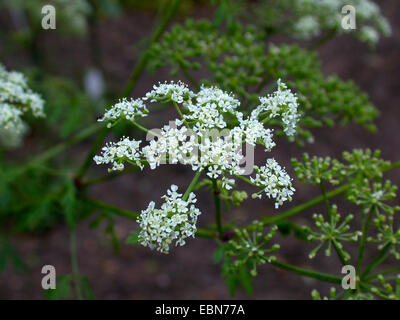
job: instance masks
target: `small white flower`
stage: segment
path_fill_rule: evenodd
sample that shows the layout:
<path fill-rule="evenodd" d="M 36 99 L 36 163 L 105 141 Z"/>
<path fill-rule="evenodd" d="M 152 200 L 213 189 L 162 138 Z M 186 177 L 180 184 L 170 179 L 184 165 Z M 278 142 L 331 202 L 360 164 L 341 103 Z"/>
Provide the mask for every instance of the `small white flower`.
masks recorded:
<path fill-rule="evenodd" d="M 152 102 L 160 101 L 164 102 L 173 101 L 180 104 L 185 102 L 189 102 L 192 96 L 194 95 L 192 91 L 190 91 L 186 85 L 180 81 L 175 84 L 172 80 L 170 83 L 164 82 L 166 83 L 161 83 L 153 86 L 153 90 L 147 93 L 143 100 L 149 100 Z"/>
<path fill-rule="evenodd" d="M 162 205 L 160 210 L 155 208 L 155 203 L 151 202 L 146 210 L 142 211 L 138 221 L 140 227 L 139 240 L 141 244 L 164 253 L 168 253 L 170 249 L 170 245 L 175 241 L 175 245 L 184 246 L 186 238 L 195 236 L 197 219 L 202 212 L 193 205 L 196 201 L 196 197 L 194 193 L 190 193 L 187 200 L 182 200 L 182 194 L 178 193 L 178 187 L 172 184 L 169 190 L 167 190 L 167 194 L 162 197 L 165 201 Z"/>
<path fill-rule="evenodd" d="M 275 199 L 275 207 L 277 208 L 284 203 L 283 202 L 287 200 L 291 201 L 293 194 L 295 190 L 292 185 L 290 176 L 286 173 L 285 169 L 280 166 L 273 158 L 269 158 L 271 159 L 267 159 L 266 165 L 261 167 L 255 166 L 256 175 L 255 178 L 251 177 L 250 179 L 252 183 L 259 187 L 263 188 L 264 191 L 268 198 L 272 198 Z M 261 194 L 257 194 L 257 197 L 261 198 Z"/>
<path fill-rule="evenodd" d="M 136 117 L 143 117 L 147 116 L 148 112 L 149 112 L 146 106 L 141 99 L 132 99 L 128 100 L 124 98 L 114 105 L 108 110 L 106 111 L 104 115 L 99 121 L 105 121 L 114 122 L 120 119 L 124 119 L 134 121 Z M 107 126 L 111 127 L 111 123 Z"/>
<path fill-rule="evenodd" d="M 195 129 L 199 130 L 206 129 L 219 128 L 221 129 L 226 127 L 226 123 L 224 120 L 224 114 L 229 113 L 233 114 L 238 106 L 240 105 L 240 102 L 230 94 L 221 90 L 221 89 L 214 87 L 208 87 L 202 86 L 199 92 L 195 95 L 195 99 L 191 101 L 186 106 L 189 111 L 189 114 L 184 114 L 185 120 L 191 120 L 196 121 Z"/>
<path fill-rule="evenodd" d="M 226 189 L 227 190 L 231 190 L 235 184 L 235 180 L 234 179 L 230 179 L 224 176 L 223 176 L 221 180 L 222 182 L 222 187 Z"/>
<path fill-rule="evenodd" d="M 277 82 L 278 88 L 274 93 L 265 97 L 260 97 L 261 105 L 255 109 L 253 111 L 251 115 L 252 119 L 257 119 L 261 113 L 265 112 L 269 112 L 270 117 L 274 118 L 279 115 L 281 115 L 284 126 L 284 131 L 287 136 L 292 136 L 296 133 L 296 129 L 297 123 L 299 119 L 298 108 L 298 103 L 296 95 L 291 92 L 283 82 L 279 79 Z"/>
<path fill-rule="evenodd" d="M 98 164 L 107 164 L 111 163 L 113 167 L 109 170 L 124 170 L 124 162 L 128 161 L 137 165 L 141 168 L 144 166 L 140 163 L 141 158 L 141 154 L 139 150 L 139 146 L 142 141 L 131 140 L 127 137 L 123 137 L 120 141 L 107 144 L 106 146 L 102 148 L 102 155 L 94 157 L 94 161 Z"/>

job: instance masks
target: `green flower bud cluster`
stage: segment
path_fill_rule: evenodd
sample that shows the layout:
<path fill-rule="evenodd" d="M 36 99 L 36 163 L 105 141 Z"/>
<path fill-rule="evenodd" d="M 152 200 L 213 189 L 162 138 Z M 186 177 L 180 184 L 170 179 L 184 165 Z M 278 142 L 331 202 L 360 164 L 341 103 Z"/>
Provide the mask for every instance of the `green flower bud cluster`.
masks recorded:
<path fill-rule="evenodd" d="M 373 152 L 368 149 L 363 150 L 359 149 L 355 149 L 351 152 L 343 152 L 342 157 L 344 162 L 328 157 L 323 158 L 315 156 L 311 157 L 306 153 L 303 154 L 303 161 L 301 162 L 295 158 L 292 159 L 292 164 L 299 180 L 312 184 L 318 185 L 323 182 L 327 182 L 333 185 L 337 185 L 347 180 L 350 183 L 364 186 L 364 179 L 376 181 L 382 178 L 383 172 L 390 167 L 390 162 L 381 159 L 379 149 Z M 361 188 L 351 188 L 356 192 Z M 351 197 L 351 201 L 353 201 L 354 197 Z"/>
<path fill-rule="evenodd" d="M 257 276 L 257 266 L 276 260 L 275 256 L 270 254 L 280 249 L 279 244 L 274 244 L 268 248 L 267 245 L 275 235 L 278 229 L 275 225 L 265 234 L 263 224 L 258 221 L 254 221 L 251 225 L 252 232 L 247 231 L 247 229 L 236 229 L 234 239 L 230 240 L 227 244 L 222 246 L 216 251 L 215 262 L 222 262 L 222 273 L 231 289 L 231 293 L 234 292 L 238 282 L 240 281 L 244 289 L 249 293 L 252 291 L 251 278 Z"/>
<path fill-rule="evenodd" d="M 265 43 L 266 34 L 250 26 L 242 26 L 238 24 L 223 33 L 210 22 L 201 20 L 197 21 L 189 20 L 183 25 L 175 26 L 157 43 L 152 46 L 149 54 L 150 60 L 149 67 L 151 71 L 166 65 L 170 68 L 173 75 L 182 72 L 194 86 L 199 86 L 191 73 L 201 69 L 201 74 L 208 74 L 201 81 L 208 85 L 216 85 L 225 90 L 234 92 L 245 102 L 241 108 L 252 110 L 248 106 L 258 104 L 258 98 L 260 94 L 269 93 L 273 90 L 277 79 L 281 79 L 288 83 L 288 87 L 298 93 L 301 118 L 298 125 L 298 131 L 295 140 L 300 144 L 313 141 L 313 136 L 309 129 L 322 127 L 326 125 L 332 127 L 340 123 L 345 124 L 354 122 L 374 131 L 373 120 L 377 117 L 378 113 L 365 94 L 351 81 L 344 82 L 336 76 L 325 77 L 320 70 L 320 63 L 315 53 L 301 48 L 295 45 L 270 46 L 267 50 Z M 282 125 L 280 119 L 274 119 L 271 123 L 279 128 L 275 133 L 283 136 Z"/>
<path fill-rule="evenodd" d="M 355 217 L 351 214 L 348 214 L 340 223 L 341 216 L 337 211 L 337 205 L 332 205 L 330 212 L 330 217 L 327 222 L 322 214 L 314 214 L 313 219 L 314 219 L 316 228 L 321 231 L 314 231 L 308 227 L 303 227 L 303 229 L 308 235 L 307 239 L 312 242 L 316 241 L 320 241 L 317 247 L 310 252 L 309 258 L 314 258 L 319 250 L 326 244 L 329 245 L 325 251 L 325 256 L 331 256 L 332 246 L 341 253 L 345 260 L 350 260 L 350 254 L 344 250 L 342 242 L 357 242 L 361 232 L 359 231 L 349 232 L 350 228 L 349 222 Z"/>

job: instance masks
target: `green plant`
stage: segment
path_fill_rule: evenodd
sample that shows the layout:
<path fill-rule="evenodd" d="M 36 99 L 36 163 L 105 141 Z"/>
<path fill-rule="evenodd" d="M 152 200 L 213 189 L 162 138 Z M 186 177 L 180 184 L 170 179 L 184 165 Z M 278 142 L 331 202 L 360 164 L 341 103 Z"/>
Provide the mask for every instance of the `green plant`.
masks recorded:
<path fill-rule="evenodd" d="M 382 159 L 379 151 L 355 150 L 343 153 L 342 159 L 304 155 L 302 160 L 293 159 L 292 166 L 296 175 L 291 177 L 273 157 L 265 158 L 263 165 L 254 165 L 251 155 L 257 145 L 268 153 L 284 137 L 300 146 L 314 142 L 315 129 L 355 123 L 373 131 L 378 110 L 352 81 L 343 81 L 338 76 L 324 76 L 315 49 L 340 32 L 338 25 L 327 18 L 335 6 L 330 6 L 323 14 L 309 1 L 297 1 L 295 6 L 288 7 L 289 1 L 265 1 L 276 15 L 267 20 L 267 25 L 243 25 L 236 20 L 238 14 L 228 1 L 212 1 L 217 7 L 214 21 L 188 20 L 182 25 L 175 25 L 166 33 L 166 28 L 181 1 L 173 0 L 143 50 L 118 102 L 112 101 L 98 123 L 89 124 L 99 110 L 72 83 L 52 77 L 41 77 L 35 86 L 48 103 L 58 106 L 48 112 L 49 121 L 42 131 L 56 131 L 62 142 L 21 163 L 0 161 L 1 221 L 20 231 L 38 232 L 64 220 L 70 228 L 71 274 L 61 276 L 59 289 L 47 298 L 92 298 L 87 278 L 80 276 L 77 258 L 76 226 L 80 220 L 91 217 L 93 229 L 105 220 L 107 227 L 105 231 L 117 252 L 121 244 L 114 227 L 115 220 L 121 217 L 138 221 L 140 230 L 133 230 L 127 242 L 131 244 L 141 244 L 168 254 L 173 245 L 184 246 L 190 237 L 203 237 L 215 240 L 218 246 L 213 260 L 222 265 L 222 272 L 232 297 L 240 284 L 248 294 L 252 294 L 252 278 L 258 275 L 260 265 L 267 264 L 304 276 L 339 285 L 343 282 L 341 277 L 288 264 L 279 258 L 278 232 L 285 235 L 293 232 L 298 239 L 310 246 L 309 258 L 313 258 L 324 250 L 326 257 L 337 256 L 341 264 L 356 266 L 356 288 L 331 291 L 331 299 L 399 299 L 399 279 L 391 275 L 400 272 L 399 268 L 376 271 L 388 259 L 400 259 L 400 231 L 396 215 L 396 188 L 383 174 L 400 166 L 400 162 L 391 163 Z M 193 179 L 181 194 L 176 184 L 171 184 L 160 208 L 153 201 L 140 213 L 120 208 L 88 196 L 88 188 L 136 170 L 156 169 L 164 163 L 188 165 L 194 170 Z M 276 209 L 296 197 L 295 189 L 298 183 L 314 185 L 322 195 L 271 216 L 263 216 L 248 225 L 239 225 L 226 214 L 230 208 L 263 196 L 273 200 Z M 4 70 L 0 69 L 0 120 L 5 119 L 9 108 L 24 111 L 35 108 L 20 97 L 34 95 L 24 79 L 18 82 L 23 88 L 20 96 L 10 101 L 8 86 L 16 81 Z M 191 85 L 172 81 L 157 84 L 140 98 L 127 99 L 144 70 L 154 71 L 161 67 L 169 68 L 172 76 L 183 76 Z M 375 43 L 376 35 L 369 29 L 369 39 L 365 35 L 367 26 L 387 35 L 389 27 L 372 1 L 354 2 L 365 6 L 360 12 L 364 30 L 357 38 Z M 195 226 L 201 217 L 201 205 L 196 202 L 195 192 L 200 189 L 209 190 L 215 206 L 215 224 L 202 229 Z M 290 44 L 265 46 L 274 34 L 281 33 L 310 38 L 323 36 L 326 31 L 327 37 L 317 38 L 308 49 Z M 175 110 L 176 118 L 169 124 L 163 123 L 160 130 L 147 129 L 144 118 L 168 107 Z M 73 157 L 58 157 L 69 148 L 96 135 L 82 165 L 76 166 Z M 288 219 L 296 215 L 314 213 L 313 207 L 323 203 L 324 209 L 315 212 L 313 225 L 299 225 Z M 97 164 L 111 164 L 110 173 L 89 179 L 86 174 L 94 159 Z M 103 145 L 108 131 L 123 136 L 119 141 Z M 379 251 L 369 264 L 364 260 L 365 250 L 375 247 Z M 18 262 L 7 245 L 2 253 L 0 267 L 8 257 Z M 239 179 L 255 190 L 251 195 L 239 188 Z M 292 24 L 284 24 L 288 9 L 295 17 Z M 148 143 L 136 139 L 140 133 L 147 136 Z M 20 117 L 15 117 L 2 122 L 22 121 Z M 204 79 L 199 80 L 198 70 L 203 71 Z M 321 298 L 318 292 L 313 291 L 312 298 Z M 63 113 L 66 105 L 71 105 L 70 112 Z M 55 130 L 54 123 L 62 122 Z M 352 205 L 351 215 L 346 209 Z M 246 157 L 241 151 L 246 148 Z"/>

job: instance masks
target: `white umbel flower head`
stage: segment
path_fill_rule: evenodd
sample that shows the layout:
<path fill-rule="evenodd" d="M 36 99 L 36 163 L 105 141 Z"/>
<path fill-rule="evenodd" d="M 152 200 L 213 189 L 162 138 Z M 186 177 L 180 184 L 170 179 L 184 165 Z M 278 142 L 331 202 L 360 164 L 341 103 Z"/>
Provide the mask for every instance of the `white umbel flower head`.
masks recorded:
<path fill-rule="evenodd" d="M 109 121 L 108 127 L 111 127 L 112 123 L 120 119 L 124 119 L 134 121 L 136 117 L 146 117 L 149 111 L 148 110 L 142 99 L 133 99 L 127 100 L 129 99 L 124 98 L 114 105 L 108 110 L 105 113 L 103 117 L 98 120 L 101 121 Z"/>
<path fill-rule="evenodd" d="M 175 84 L 172 80 L 170 83 L 164 82 L 166 83 L 161 83 L 153 86 L 153 90 L 147 93 L 143 100 L 149 100 L 153 102 L 159 101 L 164 102 L 172 101 L 180 104 L 183 103 L 189 102 L 193 95 L 193 92 L 188 89 L 187 85 L 180 81 Z"/>
<path fill-rule="evenodd" d="M 282 118 L 282 121 L 284 125 L 284 131 L 287 136 L 293 136 L 296 132 L 296 128 L 298 120 L 299 120 L 297 96 L 289 89 L 287 87 L 279 78 L 277 82 L 278 88 L 273 94 L 264 97 L 260 97 L 261 105 L 252 111 L 251 118 L 257 118 L 263 112 L 269 112 L 271 118 L 276 118 L 279 114 Z"/>
<path fill-rule="evenodd" d="M 43 117 L 44 115 L 43 108 L 44 102 L 38 94 L 31 91 L 23 74 L 16 72 L 7 72 L 5 68 L 0 64 L 0 137 L 4 144 L 10 145 L 12 140 L 16 145 L 21 139 L 27 127 L 22 118 L 26 113 L 30 112 L 35 117 Z"/>
<path fill-rule="evenodd" d="M 233 114 L 240 103 L 233 95 L 215 87 L 208 87 L 202 86 L 199 92 L 195 95 L 195 99 L 188 104 L 187 106 L 189 113 L 184 116 L 185 120 L 189 120 L 196 121 L 195 129 L 199 130 L 217 128 L 225 128 L 227 124 L 224 120 L 224 114 L 229 113 Z"/>
<path fill-rule="evenodd" d="M 238 111 L 240 102 L 231 94 L 214 87 L 202 86 L 198 93 L 193 93 L 182 82 L 157 84 L 143 99 L 153 102 L 165 102 L 174 104 L 181 118 L 170 122 L 159 130 L 142 130 L 153 135 L 153 139 L 142 148 L 139 141 L 124 138 L 119 142 L 109 144 L 103 148 L 101 155 L 94 158 L 97 164 L 112 164 L 111 170 L 123 170 L 125 161 L 141 166 L 145 162 L 152 170 L 164 163 L 190 165 L 194 171 L 201 171 L 212 179 L 220 179 L 223 190 L 231 190 L 235 185 L 235 180 L 230 178 L 247 174 L 248 152 L 258 145 L 263 145 L 266 151 L 270 151 L 275 145 L 273 138 L 273 130 L 265 126 L 274 118 L 280 116 L 286 135 L 294 136 L 298 118 L 298 105 L 296 95 L 291 92 L 284 83 L 278 80 L 278 88 L 273 94 L 259 99 L 261 104 L 248 115 Z M 177 191 L 177 187 L 173 184 L 164 197 L 165 202 L 160 209 L 155 208 L 155 203 L 151 202 L 146 210 L 142 211 L 139 221 L 141 227 L 140 240 L 143 245 L 158 249 L 163 252 L 168 252 L 171 243 L 175 240 L 177 245 L 183 245 L 186 237 L 193 235 L 196 230 L 195 223 L 200 211 L 194 207 L 195 196 L 191 193 L 186 200 Z M 262 189 L 256 195 L 261 198 L 262 193 L 275 200 L 277 207 L 287 200 L 291 200 L 294 190 L 291 183 L 291 179 L 284 169 L 273 159 L 269 159 L 264 167 L 255 167 L 256 175 L 249 182 Z M 127 106 L 125 101 L 107 111 L 103 119 L 116 120 L 128 116 L 134 118 L 138 113 L 138 109 L 147 111 L 141 100 L 131 100 L 132 105 Z M 243 152 L 243 146 L 246 146 L 246 158 Z"/>
<path fill-rule="evenodd" d="M 162 197 L 165 201 L 160 209 L 155 208 L 155 203 L 151 202 L 146 210 L 142 211 L 138 219 L 140 227 L 139 240 L 141 244 L 157 250 L 163 253 L 169 253 L 170 245 L 175 241 L 175 246 L 184 246 L 186 237 L 194 237 L 197 229 L 196 226 L 197 219 L 201 212 L 193 205 L 196 201 L 196 196 L 191 192 L 186 200 L 182 199 L 182 194 L 177 192 L 178 187 L 172 184 L 166 195 Z"/>
<path fill-rule="evenodd" d="M 267 159 L 266 165 L 260 167 L 256 166 L 255 167 L 256 174 L 255 178 L 251 177 L 250 179 L 253 184 L 257 186 L 262 188 L 268 198 L 272 198 L 275 199 L 275 207 L 277 208 L 284 203 L 283 202 L 287 200 L 291 200 L 295 190 L 292 185 L 292 180 L 283 168 L 272 158 Z M 254 195 L 255 196 L 261 198 L 261 192 Z"/>
<path fill-rule="evenodd" d="M 127 137 L 123 137 L 120 141 L 107 144 L 106 146 L 102 148 L 102 152 L 100 156 L 95 156 L 94 161 L 98 164 L 107 164 L 111 163 L 113 167 L 109 170 L 124 170 L 124 162 L 129 162 L 138 165 L 141 169 L 143 166 L 140 161 L 141 159 L 141 154 L 139 151 L 139 146 L 142 141 L 131 140 Z"/>

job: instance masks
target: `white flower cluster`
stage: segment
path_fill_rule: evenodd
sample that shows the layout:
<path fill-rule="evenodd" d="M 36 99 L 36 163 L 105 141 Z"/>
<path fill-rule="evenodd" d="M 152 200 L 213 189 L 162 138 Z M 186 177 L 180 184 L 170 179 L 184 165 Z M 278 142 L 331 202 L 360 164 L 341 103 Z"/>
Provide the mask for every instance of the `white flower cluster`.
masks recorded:
<path fill-rule="evenodd" d="M 31 91 L 28 86 L 25 76 L 18 72 L 7 72 L 4 67 L 0 64 L 0 133 L 3 143 L 10 145 L 10 141 L 17 143 L 25 132 L 27 127 L 22 118 L 24 114 L 31 112 L 34 117 L 44 117 L 43 108 L 44 102 L 38 94 Z"/>
<path fill-rule="evenodd" d="M 124 170 L 124 162 L 135 163 L 141 167 L 144 160 L 152 170 L 165 163 L 190 165 L 194 171 L 203 170 L 211 179 L 221 179 L 223 188 L 230 190 L 236 182 L 232 179 L 228 179 L 226 175 L 242 175 L 246 172 L 241 165 L 247 160 L 242 151 L 244 142 L 254 147 L 258 144 L 264 145 L 266 151 L 270 151 L 275 145 L 273 138 L 273 129 L 265 128 L 264 123 L 278 116 L 282 118 L 285 133 L 289 136 L 294 136 L 298 117 L 298 108 L 297 97 L 287 88 L 285 84 L 278 80 L 278 88 L 276 92 L 266 97 L 260 98 L 261 103 L 248 117 L 238 110 L 240 103 L 233 95 L 214 87 L 202 87 L 197 94 L 193 93 L 182 82 L 174 83 L 165 83 L 154 86 L 152 91 L 146 94 L 145 99 L 156 101 L 180 102 L 183 106 L 182 119 L 178 119 L 154 133 L 154 138 L 146 145 L 140 148 L 141 141 L 132 140 L 125 138 L 118 142 L 106 145 L 102 150 L 102 154 L 94 158 L 97 164 L 112 164 L 111 170 Z M 267 167 L 257 168 L 258 172 L 255 182 L 267 193 L 268 197 L 276 199 L 278 205 L 289 198 L 293 194 L 290 177 L 277 164 L 273 168 L 270 160 Z M 104 119 L 115 121 L 121 118 L 132 119 L 136 115 L 146 115 L 138 112 L 138 105 L 142 111 L 147 109 L 138 98 L 132 103 L 120 103 L 108 110 Z M 234 125 L 229 125 L 229 120 L 233 121 Z"/>
<path fill-rule="evenodd" d="M 253 184 L 263 189 L 268 198 L 272 198 L 276 200 L 275 207 L 277 208 L 282 205 L 284 201 L 293 199 L 291 197 L 294 193 L 295 190 L 292 185 L 290 176 L 286 173 L 285 169 L 280 166 L 273 158 L 269 158 L 271 159 L 267 159 L 266 165 L 261 167 L 255 166 L 256 175 L 255 178 L 251 177 L 250 179 Z M 259 193 L 254 195 L 261 198 L 261 194 Z"/>
<path fill-rule="evenodd" d="M 139 235 L 139 240 L 141 244 L 164 253 L 168 253 L 172 242 L 175 241 L 175 245 L 184 246 L 186 237 L 194 237 L 197 229 L 196 224 L 198 216 L 202 213 L 195 207 L 196 197 L 193 193 L 190 193 L 187 200 L 182 199 L 182 194 L 177 192 L 178 188 L 176 185 L 171 185 L 170 190 L 162 197 L 165 201 L 160 209 L 155 208 L 155 203 L 151 202 L 146 210 L 142 211 L 138 219 L 139 224 L 141 229 Z"/>
<path fill-rule="evenodd" d="M 196 122 L 194 127 L 198 130 L 217 128 L 226 128 L 227 124 L 224 120 L 224 113 L 234 113 L 236 108 L 240 105 L 239 100 L 235 99 L 231 94 L 227 93 L 216 87 L 206 87 L 202 86 L 194 101 L 190 101 L 187 107 L 189 111 L 189 114 L 184 115 L 185 120 L 192 120 Z"/>
<path fill-rule="evenodd" d="M 172 80 L 170 83 L 164 82 L 166 83 L 161 83 L 153 86 L 153 90 L 147 93 L 143 100 L 150 100 L 151 102 L 162 101 L 166 102 L 173 101 L 180 104 L 189 101 L 194 94 L 193 92 L 188 89 L 187 85 L 179 81 L 175 84 Z"/>
<path fill-rule="evenodd" d="M 378 31 L 374 28 L 370 26 L 364 26 L 361 28 L 360 35 L 360 39 L 368 43 L 374 44 L 378 42 L 379 40 L 379 35 Z"/>
<path fill-rule="evenodd" d="M 241 136 L 245 138 L 246 143 L 254 146 L 258 143 L 262 143 L 265 148 L 265 151 L 270 151 L 276 144 L 272 141 L 273 134 L 273 130 L 268 128 L 264 127 L 263 123 L 258 120 L 259 115 L 258 112 L 253 112 L 249 118 L 243 120 L 243 114 L 237 111 L 236 116 L 239 121 L 240 125 L 232 129 L 232 131 L 237 137 Z"/>
<path fill-rule="evenodd" d="M 102 156 L 94 156 L 94 161 L 98 164 L 112 164 L 112 170 L 124 170 L 124 162 L 129 162 L 137 165 L 142 169 L 141 159 L 141 155 L 139 151 L 139 148 L 141 141 L 131 140 L 127 137 L 123 137 L 120 141 L 107 144 L 106 146 L 102 148 Z"/>
<path fill-rule="evenodd" d="M 298 110 L 298 104 L 296 95 L 291 92 L 283 82 L 279 79 L 277 83 L 279 88 L 272 94 L 265 97 L 260 97 L 261 105 L 252 111 L 252 118 L 254 119 L 258 118 L 259 114 L 266 112 L 270 112 L 269 117 L 274 118 L 279 115 L 282 117 L 282 121 L 284 125 L 284 131 L 287 136 L 292 136 L 296 133 L 296 129 L 297 123 L 299 119 Z"/>
<path fill-rule="evenodd" d="M 124 119 L 134 121 L 136 117 L 143 117 L 147 116 L 148 112 L 149 112 L 147 108 L 142 99 L 133 99 L 127 100 L 129 99 L 124 98 L 114 105 L 108 110 L 106 112 L 103 117 L 97 121 L 109 121 L 108 127 L 111 127 L 112 123 L 120 119 Z"/>
<path fill-rule="evenodd" d="M 357 21 L 357 27 L 360 31 L 356 36 L 362 40 L 369 43 L 374 44 L 378 42 L 380 34 L 388 37 L 391 33 L 391 29 L 387 19 L 381 13 L 379 6 L 374 2 L 370 0 L 296 0 L 293 4 L 298 14 L 298 19 L 294 25 L 294 31 L 297 36 L 304 39 L 308 39 L 312 37 L 320 35 L 324 29 L 333 30 L 338 30 L 338 32 L 347 32 L 341 25 L 343 16 L 340 10 L 346 5 L 351 5 L 355 8 Z M 358 24 L 362 25 L 359 29 Z"/>

